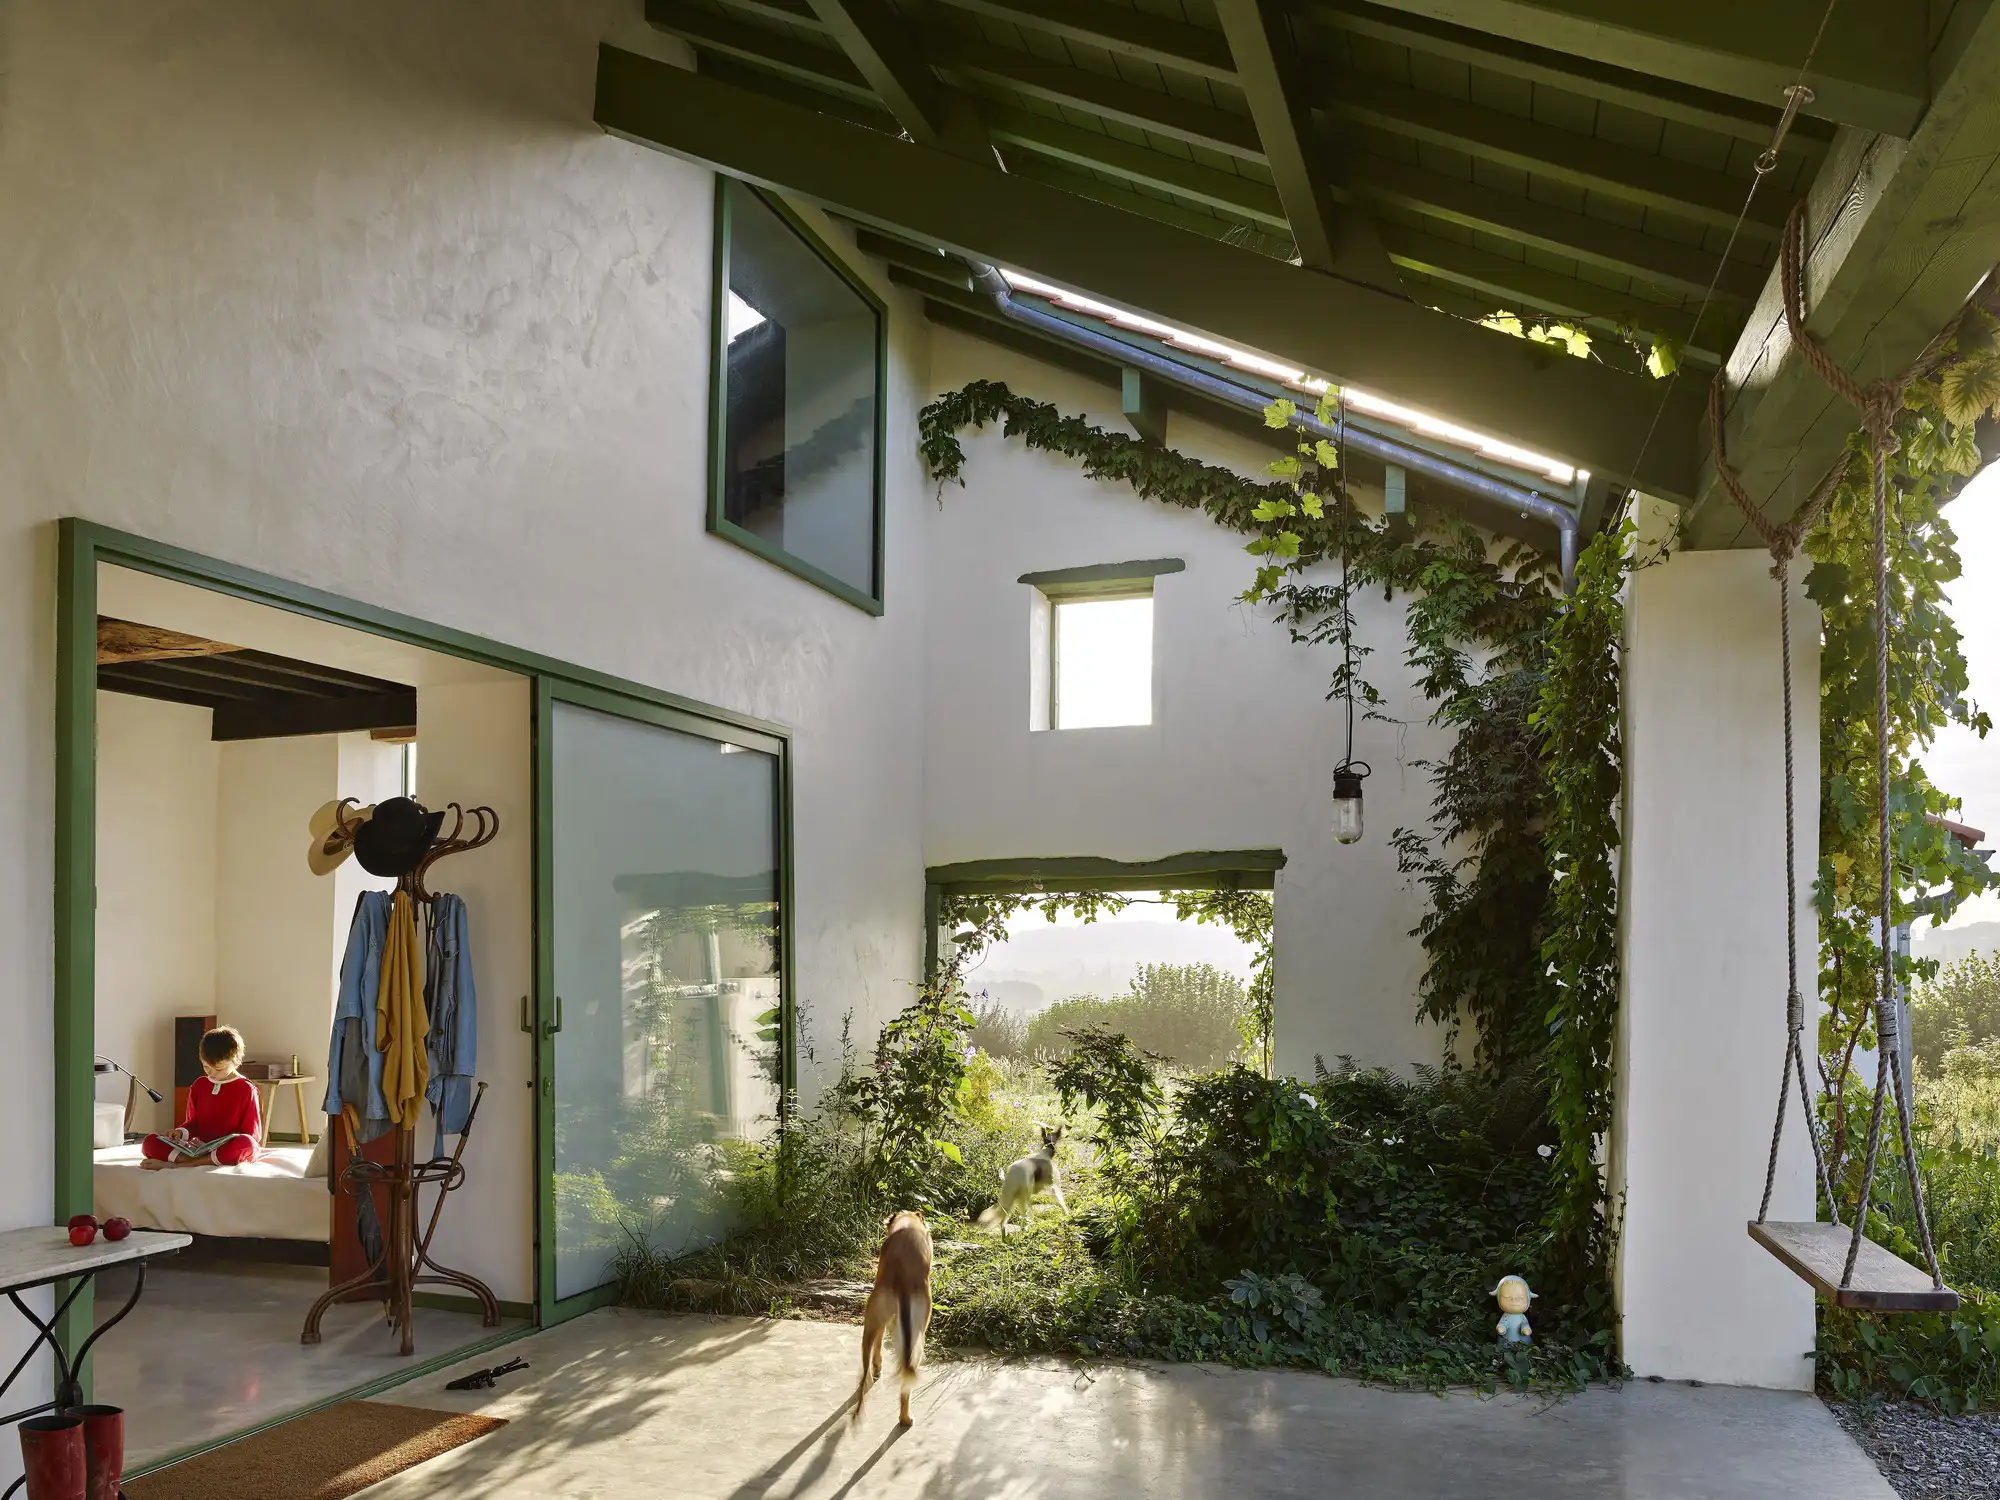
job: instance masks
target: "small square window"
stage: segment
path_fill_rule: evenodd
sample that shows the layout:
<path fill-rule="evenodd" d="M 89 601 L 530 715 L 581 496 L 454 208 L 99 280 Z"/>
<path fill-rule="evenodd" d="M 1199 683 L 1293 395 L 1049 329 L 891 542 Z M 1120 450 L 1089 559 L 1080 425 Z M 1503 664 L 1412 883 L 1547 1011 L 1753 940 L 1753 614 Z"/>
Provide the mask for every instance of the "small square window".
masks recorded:
<path fill-rule="evenodd" d="M 1152 724 L 1153 571 L 1133 576 L 1102 566 L 1022 576 L 1021 583 L 1032 585 L 1030 628 L 1030 730 L 1139 726 Z M 1154 563 L 1115 565 L 1120 569 L 1179 570 L 1178 559 Z"/>
<path fill-rule="evenodd" d="M 873 613 L 881 613 L 884 314 L 882 304 L 797 217 L 743 182 L 718 178 L 714 312 L 715 368 L 712 397 L 710 529 Z"/>
<path fill-rule="evenodd" d="M 1153 600 L 1150 589 L 1142 596 L 1053 600 L 1051 726 L 1057 729 L 1143 725 L 1152 723 L 1152 646 Z"/>

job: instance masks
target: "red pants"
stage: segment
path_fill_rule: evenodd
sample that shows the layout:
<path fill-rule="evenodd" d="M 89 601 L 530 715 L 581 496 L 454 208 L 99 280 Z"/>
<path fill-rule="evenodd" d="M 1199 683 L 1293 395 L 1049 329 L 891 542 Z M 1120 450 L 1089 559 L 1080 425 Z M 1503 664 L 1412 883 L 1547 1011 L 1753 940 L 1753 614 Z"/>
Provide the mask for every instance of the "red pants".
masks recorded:
<path fill-rule="evenodd" d="M 255 1142 L 248 1136 L 239 1134 L 226 1139 L 215 1149 L 210 1159 L 217 1165 L 232 1166 L 251 1161 L 256 1155 Z M 141 1143 L 144 1156 L 151 1160 L 164 1161 L 172 1160 L 175 1154 L 173 1143 L 159 1134 L 147 1134 Z"/>

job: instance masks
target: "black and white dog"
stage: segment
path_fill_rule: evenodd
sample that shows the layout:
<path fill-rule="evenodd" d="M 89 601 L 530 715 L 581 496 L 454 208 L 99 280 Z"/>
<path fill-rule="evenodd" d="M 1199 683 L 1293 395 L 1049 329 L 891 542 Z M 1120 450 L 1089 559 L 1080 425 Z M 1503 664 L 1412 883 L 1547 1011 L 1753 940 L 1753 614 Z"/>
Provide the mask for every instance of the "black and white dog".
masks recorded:
<path fill-rule="evenodd" d="M 1004 1241 L 1008 1219 L 1017 1217 L 1025 1224 L 1035 1196 L 1044 1191 L 1051 1193 L 1062 1212 L 1067 1213 L 1055 1156 L 1064 1133 L 1064 1126 L 1049 1127 L 1036 1122 L 1042 1138 L 1040 1149 L 1011 1163 L 1003 1172 L 998 1203 L 981 1214 L 979 1222 L 983 1228 L 998 1224 Z"/>

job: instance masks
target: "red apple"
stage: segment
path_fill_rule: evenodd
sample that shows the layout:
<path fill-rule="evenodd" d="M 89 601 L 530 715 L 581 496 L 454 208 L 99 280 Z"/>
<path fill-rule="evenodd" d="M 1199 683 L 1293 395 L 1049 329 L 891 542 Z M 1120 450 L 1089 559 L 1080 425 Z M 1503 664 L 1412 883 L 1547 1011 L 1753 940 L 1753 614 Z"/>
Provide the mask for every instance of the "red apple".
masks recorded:
<path fill-rule="evenodd" d="M 124 1240 L 131 1232 L 133 1227 L 130 1220 L 122 1216 L 115 1216 L 103 1222 L 102 1231 L 108 1241 L 116 1242 Z"/>
<path fill-rule="evenodd" d="M 85 1214 L 73 1217 L 69 1222 L 68 1231 L 71 1244 L 77 1247 L 85 1247 L 91 1245 L 96 1239 L 98 1228 L 97 1220 L 91 1215 Z"/>

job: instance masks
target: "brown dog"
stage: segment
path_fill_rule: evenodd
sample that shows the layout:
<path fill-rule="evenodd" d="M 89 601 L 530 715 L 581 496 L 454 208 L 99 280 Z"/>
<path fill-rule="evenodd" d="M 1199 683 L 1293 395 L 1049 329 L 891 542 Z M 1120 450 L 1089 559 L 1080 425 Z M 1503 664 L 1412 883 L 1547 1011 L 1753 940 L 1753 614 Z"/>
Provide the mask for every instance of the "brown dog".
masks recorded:
<path fill-rule="evenodd" d="M 892 1317 L 899 1324 L 900 1424 L 911 1426 L 910 1398 L 917 1381 L 924 1340 L 932 1310 L 931 1294 L 932 1242 L 925 1221 L 916 1211 L 899 1211 L 885 1221 L 886 1236 L 879 1255 L 875 1282 L 864 1308 L 862 1365 L 853 1418 L 858 1424 L 871 1383 L 881 1375 L 883 1339 Z"/>

